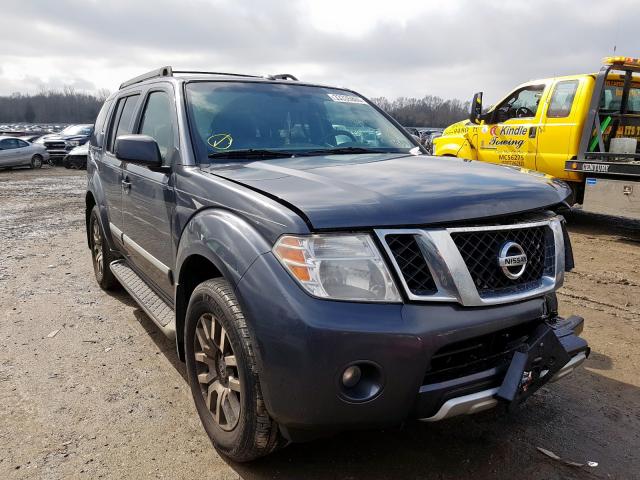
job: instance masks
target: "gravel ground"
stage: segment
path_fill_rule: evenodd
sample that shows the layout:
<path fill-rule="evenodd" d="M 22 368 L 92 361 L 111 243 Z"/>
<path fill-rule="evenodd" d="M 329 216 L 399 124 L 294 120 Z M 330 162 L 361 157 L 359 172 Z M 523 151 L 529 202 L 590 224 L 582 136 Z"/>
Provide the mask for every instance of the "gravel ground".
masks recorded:
<path fill-rule="evenodd" d="M 503 479 L 640 478 L 640 267 L 640 224 L 578 213 L 569 216 L 577 264 L 561 292 L 562 314 L 578 313 L 587 319 L 584 334 L 594 349 L 585 369 L 561 382 L 545 387 L 512 415 L 498 409 L 471 417 L 459 418 L 438 424 L 411 422 L 397 429 L 345 433 L 328 439 L 289 447 L 269 457 L 247 465 L 230 464 L 216 454 L 199 423 L 185 378 L 185 370 L 170 344 L 125 293 L 105 294 L 95 283 L 85 239 L 83 213 L 84 173 L 44 167 L 41 171 L 19 170 L 0 172 L 0 479 L 124 478 L 365 479 Z M 572 467 L 542 455 L 535 447 L 543 447 L 568 460 L 581 463 L 598 461 L 598 467 Z"/>

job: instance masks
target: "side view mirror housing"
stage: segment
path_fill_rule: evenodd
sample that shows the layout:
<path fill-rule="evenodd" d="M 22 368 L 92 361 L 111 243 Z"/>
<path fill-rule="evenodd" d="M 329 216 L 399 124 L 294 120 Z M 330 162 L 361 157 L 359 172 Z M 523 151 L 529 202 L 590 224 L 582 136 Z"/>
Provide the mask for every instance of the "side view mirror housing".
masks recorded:
<path fill-rule="evenodd" d="M 162 158 L 157 143 L 152 137 L 145 135 L 133 134 L 117 136 L 115 144 L 115 154 L 118 159 L 139 165 L 151 168 L 158 168 L 162 166 Z"/>
<path fill-rule="evenodd" d="M 479 124 L 482 118 L 482 100 L 483 92 L 478 92 L 474 94 L 470 107 L 470 112 L 469 119 L 472 123 Z"/>

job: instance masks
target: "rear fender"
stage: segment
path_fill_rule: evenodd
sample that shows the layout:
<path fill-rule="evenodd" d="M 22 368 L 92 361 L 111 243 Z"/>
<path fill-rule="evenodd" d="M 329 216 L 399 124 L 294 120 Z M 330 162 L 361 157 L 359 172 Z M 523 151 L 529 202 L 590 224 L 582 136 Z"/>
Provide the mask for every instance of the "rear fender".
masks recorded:
<path fill-rule="evenodd" d="M 90 168 L 88 161 L 87 165 L 88 171 L 88 182 L 87 191 L 85 199 L 86 205 L 86 225 L 87 243 L 90 249 L 89 236 L 89 221 L 92 209 L 92 205 L 97 205 L 99 210 L 99 218 L 109 249 L 113 251 L 117 250 L 111 233 L 104 189 L 96 168 Z"/>

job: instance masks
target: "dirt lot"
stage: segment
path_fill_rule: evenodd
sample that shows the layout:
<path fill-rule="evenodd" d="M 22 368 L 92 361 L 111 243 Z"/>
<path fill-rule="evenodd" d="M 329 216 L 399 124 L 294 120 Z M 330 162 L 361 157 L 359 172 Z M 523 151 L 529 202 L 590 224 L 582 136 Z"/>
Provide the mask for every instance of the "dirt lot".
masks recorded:
<path fill-rule="evenodd" d="M 640 224 L 582 214 L 571 215 L 570 222 L 577 264 L 561 292 L 562 314 L 576 313 L 586 317 L 585 335 L 594 350 L 586 368 L 562 382 L 544 388 L 513 415 L 500 410 L 437 424 L 412 422 L 393 430 L 346 433 L 326 440 L 291 446 L 272 456 L 249 465 L 230 464 L 217 455 L 200 426 L 185 378 L 185 371 L 170 344 L 124 293 L 107 295 L 95 283 L 84 235 L 83 213 L 84 173 L 55 168 L 0 172 L 0 479 L 118 478 L 387 479 L 485 479 L 640 478 Z M 537 445 L 575 462 L 598 461 L 598 467 L 570 467 L 540 454 Z"/>

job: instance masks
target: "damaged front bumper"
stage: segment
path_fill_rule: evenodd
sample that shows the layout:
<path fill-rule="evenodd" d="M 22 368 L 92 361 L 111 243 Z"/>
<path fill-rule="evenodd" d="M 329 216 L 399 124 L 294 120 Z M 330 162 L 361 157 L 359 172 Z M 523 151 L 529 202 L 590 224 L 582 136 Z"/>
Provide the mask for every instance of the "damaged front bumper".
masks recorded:
<path fill-rule="evenodd" d="M 547 382 L 554 382 L 570 374 L 583 364 L 590 352 L 587 342 L 578 336 L 582 332 L 584 321 L 582 317 L 572 316 L 566 319 L 558 317 L 551 322 L 541 325 L 540 334 L 533 342 L 515 353 L 509 364 L 497 369 L 493 369 L 439 384 L 424 385 L 419 392 L 426 397 L 447 396 L 436 413 L 419 419 L 426 422 L 435 422 L 456 416 L 477 413 L 494 407 L 501 401 L 505 401 L 511 406 L 519 404 Z M 470 390 L 476 390 L 473 385 L 491 384 L 492 387 L 466 393 Z M 458 396 L 451 396 L 451 391 L 464 393 Z M 551 351 L 541 353 L 553 343 Z"/>

